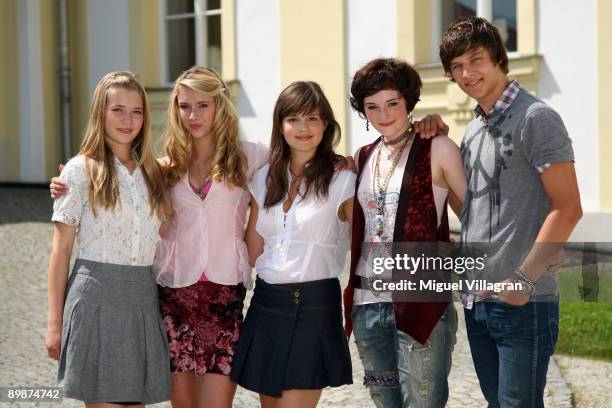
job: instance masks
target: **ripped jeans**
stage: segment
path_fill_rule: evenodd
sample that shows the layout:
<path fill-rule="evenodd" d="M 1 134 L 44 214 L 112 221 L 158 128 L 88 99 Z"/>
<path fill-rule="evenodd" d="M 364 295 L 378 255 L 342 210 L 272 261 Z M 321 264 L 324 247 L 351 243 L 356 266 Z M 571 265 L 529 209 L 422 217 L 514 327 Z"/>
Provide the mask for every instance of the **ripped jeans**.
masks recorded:
<path fill-rule="evenodd" d="M 444 407 L 448 399 L 448 377 L 451 367 L 451 355 L 456 342 L 457 316 L 455 306 L 451 302 L 424 346 L 407 334 L 396 329 L 392 303 L 374 303 L 353 306 L 352 315 L 354 336 L 361 360 L 365 368 L 364 384 L 369 390 L 376 407 L 382 408 L 417 407 Z"/>

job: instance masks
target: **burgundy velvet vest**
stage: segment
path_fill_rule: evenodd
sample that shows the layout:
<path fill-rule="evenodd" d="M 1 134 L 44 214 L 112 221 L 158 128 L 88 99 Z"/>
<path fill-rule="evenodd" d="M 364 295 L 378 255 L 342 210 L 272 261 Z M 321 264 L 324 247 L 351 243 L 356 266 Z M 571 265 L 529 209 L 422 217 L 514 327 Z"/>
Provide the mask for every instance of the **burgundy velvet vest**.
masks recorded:
<path fill-rule="evenodd" d="M 416 134 L 408 157 L 402 181 L 399 202 L 395 221 L 393 242 L 417 242 L 438 241 L 449 242 L 448 216 L 445 203 L 440 225 L 437 227 L 437 215 L 432 186 L 431 161 L 431 140 L 423 140 Z M 369 157 L 381 139 L 379 138 L 373 143 L 362 148 L 359 153 L 358 162 L 359 170 L 355 190 L 353 213 L 350 276 L 348 285 L 343 294 L 345 319 L 345 332 L 348 337 L 352 331 L 351 311 L 353 304 L 355 273 L 365 235 L 365 217 L 357 197 L 361 174 Z M 421 343 L 425 343 L 434 327 L 446 309 L 448 302 L 393 302 L 396 324 L 396 328 L 408 334 Z"/>

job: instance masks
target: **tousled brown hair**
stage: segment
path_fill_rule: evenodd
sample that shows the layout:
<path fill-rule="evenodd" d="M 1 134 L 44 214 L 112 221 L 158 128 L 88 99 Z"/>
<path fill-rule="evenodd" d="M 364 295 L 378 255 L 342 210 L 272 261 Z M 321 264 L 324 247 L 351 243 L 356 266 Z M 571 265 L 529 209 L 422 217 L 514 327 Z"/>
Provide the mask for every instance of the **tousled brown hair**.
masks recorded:
<path fill-rule="evenodd" d="M 500 66 L 501 70 L 506 74 L 508 73 L 508 58 L 506 50 L 500 34 L 497 28 L 487 20 L 481 17 L 469 17 L 456 20 L 450 24 L 443 36 L 441 42 L 439 49 L 439 54 L 444 68 L 445 74 L 453 80 L 450 65 L 453 59 L 462 55 L 471 50 L 482 47 L 487 51 L 492 61 Z"/>
<path fill-rule="evenodd" d="M 407 114 L 411 112 L 419 100 L 422 83 L 419 74 L 414 68 L 404 61 L 393 58 L 377 58 L 369 62 L 355 73 L 351 86 L 350 104 L 359 114 L 365 116 L 364 105 L 364 99 L 369 96 L 373 95 L 382 90 L 395 90 L 399 92 L 406 101 Z"/>
<path fill-rule="evenodd" d="M 327 197 L 330 183 L 334 173 L 334 164 L 337 157 L 334 152 L 334 147 L 340 142 L 340 127 L 334 116 L 331 106 L 318 83 L 307 81 L 298 81 L 291 84 L 281 92 L 276 102 L 273 115 L 273 125 L 270 146 L 270 167 L 266 182 L 267 188 L 264 204 L 266 209 L 275 205 L 285 198 L 289 191 L 289 184 L 287 174 L 291 153 L 290 148 L 282 133 L 282 123 L 286 117 L 294 115 L 306 115 L 318 111 L 320 117 L 325 124 L 323 136 L 314 156 L 305 166 L 303 176 L 305 187 L 304 197 L 312 190 L 319 197 Z"/>

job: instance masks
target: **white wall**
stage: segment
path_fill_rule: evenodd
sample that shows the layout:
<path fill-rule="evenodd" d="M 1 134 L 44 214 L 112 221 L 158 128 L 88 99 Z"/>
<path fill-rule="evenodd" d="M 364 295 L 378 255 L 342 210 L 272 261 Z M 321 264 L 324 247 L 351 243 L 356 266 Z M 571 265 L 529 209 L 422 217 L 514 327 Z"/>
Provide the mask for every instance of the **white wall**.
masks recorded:
<path fill-rule="evenodd" d="M 599 186 L 600 180 L 599 169 L 598 130 L 597 35 L 596 0 L 542 0 L 537 2 L 538 52 L 543 58 L 537 95 L 558 111 L 564 122 L 573 141 L 578 179 L 584 211 L 597 211 L 599 207 Z"/>
<path fill-rule="evenodd" d="M 247 140 L 269 144 L 272 125 L 272 115 L 275 101 L 280 91 L 280 0 L 236 0 L 236 9 L 237 76 L 241 83 L 238 101 L 238 112 L 240 119 L 240 126 L 242 137 Z"/>
<path fill-rule="evenodd" d="M 92 96 L 95 88 L 100 79 L 109 72 L 120 70 L 130 70 L 130 36 L 129 27 L 130 21 L 129 4 L 127 0 L 89 0 L 88 10 L 89 38 L 89 66 L 90 96 Z M 151 2 L 151 7 L 157 7 L 157 3 Z"/>
<path fill-rule="evenodd" d="M 346 8 L 347 44 L 347 93 L 350 93 L 350 84 L 354 74 L 359 68 L 372 59 L 378 57 L 397 57 L 397 29 L 396 0 L 378 0 L 374 3 L 370 0 L 351 0 L 345 2 Z M 343 129 L 343 137 L 348 138 L 348 147 L 351 154 L 359 147 L 372 142 L 378 135 L 370 125 L 370 131 L 366 132 L 364 119 L 359 118 L 357 114 L 348 104 L 348 94 L 347 96 L 347 110 L 348 114 L 347 129 Z"/>

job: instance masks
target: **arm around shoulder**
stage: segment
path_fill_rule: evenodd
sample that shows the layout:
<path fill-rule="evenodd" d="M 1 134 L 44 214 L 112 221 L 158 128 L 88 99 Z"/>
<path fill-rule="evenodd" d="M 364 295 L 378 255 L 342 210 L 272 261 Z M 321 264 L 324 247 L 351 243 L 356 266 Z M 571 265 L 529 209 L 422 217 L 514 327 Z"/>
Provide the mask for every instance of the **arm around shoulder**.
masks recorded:
<path fill-rule="evenodd" d="M 267 145 L 258 142 L 256 143 L 254 142 L 242 141 L 241 144 L 243 151 L 247 157 L 248 171 L 249 177 L 252 175 L 268 163 L 269 159 L 269 149 Z"/>
<path fill-rule="evenodd" d="M 449 203 L 454 213 L 460 218 L 464 199 L 467 189 L 467 183 L 460 151 L 457 145 L 450 138 L 444 137 L 433 139 L 431 148 L 432 162 L 432 176 L 435 184 L 449 189 Z"/>
<path fill-rule="evenodd" d="M 357 176 L 351 171 L 344 170 L 341 174 L 339 189 L 337 195 L 339 200 L 337 210 L 338 218 L 342 221 L 348 221 L 349 225 L 352 225 L 354 196 Z"/>
<path fill-rule="evenodd" d="M 257 259 L 263 252 L 264 241 L 263 239 L 256 230 L 257 218 L 258 220 L 259 207 L 255 198 L 251 195 L 251 208 L 245 236 L 245 242 L 247 246 L 249 260 L 249 264 L 253 267 Z"/>
<path fill-rule="evenodd" d="M 353 218 L 353 212 L 354 198 L 350 198 L 348 199 L 342 203 L 340 210 L 339 217 L 342 221 L 346 221 L 348 222 L 350 226 L 352 226 Z"/>
<path fill-rule="evenodd" d="M 83 206 L 87 199 L 88 193 L 88 182 L 85 165 L 85 160 L 83 156 L 78 156 L 68 161 L 61 173 L 60 179 L 70 188 L 65 194 L 59 197 L 54 201 L 53 210 L 52 221 L 56 221 L 73 226 L 79 225 Z"/>

